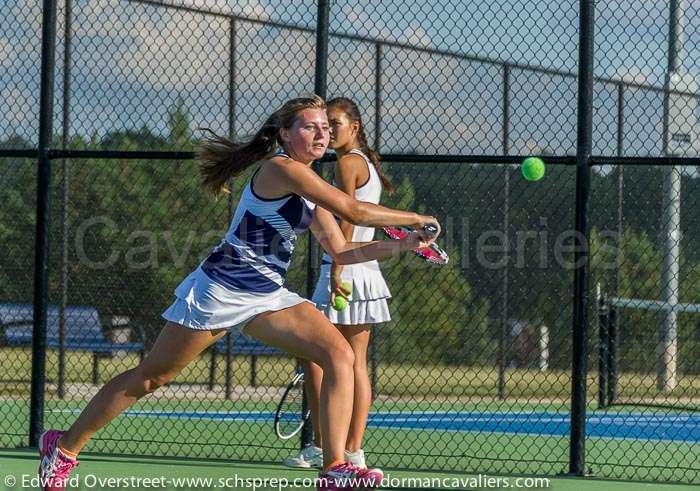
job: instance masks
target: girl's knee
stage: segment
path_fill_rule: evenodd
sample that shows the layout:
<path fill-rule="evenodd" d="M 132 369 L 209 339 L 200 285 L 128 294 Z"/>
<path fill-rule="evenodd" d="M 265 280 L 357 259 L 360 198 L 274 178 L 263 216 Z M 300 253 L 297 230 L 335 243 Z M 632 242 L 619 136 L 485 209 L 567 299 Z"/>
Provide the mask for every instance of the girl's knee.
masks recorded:
<path fill-rule="evenodd" d="M 355 355 L 352 349 L 348 343 L 345 342 L 341 343 L 337 343 L 333 346 L 327 347 L 325 351 L 326 364 L 339 369 L 351 370 L 355 363 Z"/>

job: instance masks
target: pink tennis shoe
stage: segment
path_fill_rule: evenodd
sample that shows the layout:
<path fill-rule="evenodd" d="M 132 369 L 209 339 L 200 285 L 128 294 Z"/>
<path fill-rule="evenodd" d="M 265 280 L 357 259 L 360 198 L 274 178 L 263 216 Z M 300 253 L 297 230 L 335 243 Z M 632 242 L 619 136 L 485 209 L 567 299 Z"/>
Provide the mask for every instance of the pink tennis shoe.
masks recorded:
<path fill-rule="evenodd" d="M 331 467 L 327 472 L 320 474 L 317 486 L 317 491 L 351 491 L 371 489 L 379 487 L 384 476 L 382 471 L 376 468 L 372 469 L 360 468 L 349 462 L 343 462 Z"/>
<path fill-rule="evenodd" d="M 41 435 L 39 444 L 40 456 L 40 462 L 38 473 L 40 480 L 41 489 L 45 491 L 60 491 L 65 490 L 71 470 L 80 464 L 77 460 L 66 455 L 59 449 L 57 443 L 64 432 L 57 430 L 48 430 Z"/>

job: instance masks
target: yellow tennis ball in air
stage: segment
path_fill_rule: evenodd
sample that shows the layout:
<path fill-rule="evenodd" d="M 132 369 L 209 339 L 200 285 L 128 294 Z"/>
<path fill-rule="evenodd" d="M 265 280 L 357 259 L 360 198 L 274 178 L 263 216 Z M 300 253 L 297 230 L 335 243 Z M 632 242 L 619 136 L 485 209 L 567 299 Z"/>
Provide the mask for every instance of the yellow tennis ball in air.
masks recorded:
<path fill-rule="evenodd" d="M 348 302 L 346 298 L 340 295 L 336 295 L 335 300 L 332 306 L 336 311 L 340 311 L 344 310 L 347 306 Z"/>
<path fill-rule="evenodd" d="M 524 178 L 529 181 L 538 181 L 544 176 L 545 172 L 545 165 L 541 158 L 535 157 L 528 157 L 522 162 L 521 167 L 521 171 Z"/>

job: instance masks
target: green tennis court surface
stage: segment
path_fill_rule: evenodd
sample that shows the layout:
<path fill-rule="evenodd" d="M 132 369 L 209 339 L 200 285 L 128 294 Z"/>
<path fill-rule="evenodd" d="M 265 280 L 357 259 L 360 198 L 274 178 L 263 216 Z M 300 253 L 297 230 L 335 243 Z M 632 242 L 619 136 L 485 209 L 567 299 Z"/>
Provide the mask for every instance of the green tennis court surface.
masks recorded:
<path fill-rule="evenodd" d="M 565 406 L 528 404 L 509 407 L 510 412 L 500 412 L 497 404 L 485 403 L 455 406 L 433 403 L 416 403 L 408 405 L 375 404 L 365 442 L 365 449 L 387 469 L 401 469 L 390 473 L 391 477 L 404 478 L 443 477 L 447 479 L 469 478 L 464 469 L 477 470 L 485 475 L 507 477 L 504 472 L 527 476 L 555 477 L 555 472 L 565 472 L 568 466 L 568 417 Z M 297 449 L 299 440 L 281 441 L 273 434 L 271 421 L 274 404 L 210 401 L 205 405 L 182 401 L 150 401 L 139 403 L 98 434 L 88 446 L 79 472 L 123 479 L 133 474 L 140 477 L 167 477 L 228 479 L 237 476 L 241 479 L 275 477 L 291 482 L 297 477 L 314 477 L 314 472 L 293 470 L 275 464 L 253 465 L 238 462 L 279 462 Z M 600 435 L 589 437 L 587 444 L 588 467 L 595 475 L 613 467 L 617 470 L 643 467 L 658 474 L 657 481 L 679 482 L 696 468 L 700 449 L 695 434 L 680 435 L 667 428 L 665 435 L 651 435 L 645 423 L 652 422 L 654 427 L 670 416 L 662 411 L 650 411 L 641 418 L 629 412 L 596 411 L 590 408 L 589 433 Z M 664 485 L 593 480 L 575 480 L 560 477 L 553 480 L 550 489 L 665 489 Z M 46 403 L 45 426 L 63 428 L 76 417 L 83 403 L 51 400 Z M 0 454 L 0 471 L 33 474 L 36 463 L 34 453 L 8 451 Z M 14 421 L 28 422 L 28 408 L 22 401 L 0 402 L 0 413 Z M 0 434 L 0 442 L 6 447 L 26 446 L 25 423 L 16 434 Z M 456 489 L 495 489 L 471 484 L 461 486 L 450 481 Z M 109 457 L 103 455 L 156 455 L 160 458 Z M 613 459 L 604 452 L 614 440 L 617 450 Z M 688 486 L 670 485 L 669 489 L 692 489 Z M 432 469 L 425 472 L 406 471 L 413 468 Z M 446 431 L 450 433 L 449 444 L 445 444 Z M 426 448 L 437 449 L 427 454 Z"/>
<path fill-rule="evenodd" d="M 81 465 L 74 473 L 73 482 L 78 484 L 78 489 L 242 489 L 313 489 L 309 482 L 316 476 L 316 471 L 291 469 L 278 465 L 192 459 L 159 458 L 119 456 L 82 455 Z M 549 489 L 559 491 L 630 491 L 634 490 L 665 491 L 689 491 L 698 487 L 684 485 L 575 479 L 562 477 L 529 476 L 479 475 L 452 473 L 438 473 L 385 469 L 385 482 L 391 485 L 388 489 L 449 489 L 472 490 L 499 489 Z M 1 489 L 22 489 L 22 484 L 31 485 L 38 463 L 35 451 L 17 450 L 13 451 L 0 451 L 0 479 L 3 484 Z"/>

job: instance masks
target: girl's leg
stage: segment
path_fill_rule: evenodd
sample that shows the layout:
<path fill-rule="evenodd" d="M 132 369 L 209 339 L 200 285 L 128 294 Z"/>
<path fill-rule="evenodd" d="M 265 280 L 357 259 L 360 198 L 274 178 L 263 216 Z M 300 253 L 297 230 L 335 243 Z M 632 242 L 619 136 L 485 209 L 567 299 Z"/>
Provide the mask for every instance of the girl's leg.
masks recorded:
<path fill-rule="evenodd" d="M 337 325 L 337 327 L 351 346 L 355 356 L 353 368 L 354 378 L 354 392 L 353 409 L 346 446 L 348 451 L 354 452 L 361 448 L 371 403 L 371 386 L 367 366 L 367 353 L 370 336 L 370 328 L 366 325 Z"/>
<path fill-rule="evenodd" d="M 322 448 L 323 439 L 321 430 L 319 414 L 320 396 L 323 372 L 320 366 L 313 362 L 302 359 L 302 364 L 304 371 L 305 389 L 307 400 L 311 414 L 314 431 L 314 444 L 318 447 Z"/>
<path fill-rule="evenodd" d="M 310 303 L 304 302 L 293 307 L 274 312 L 261 314 L 248 324 L 245 331 L 266 343 L 283 349 L 297 356 L 311 361 L 319 365 L 323 371 L 323 377 L 320 393 L 319 419 L 324 453 L 324 469 L 343 461 L 345 448 L 352 411 L 353 387 L 353 370 L 354 356 L 350 346 L 337 329 Z"/>
<path fill-rule="evenodd" d="M 102 387 L 83 410 L 80 415 L 67 432 L 63 434 L 59 442 L 61 448 L 73 454 L 79 453 L 93 434 L 142 397 L 152 392 L 169 381 L 205 349 L 225 334 L 226 330 L 206 331 L 193 330 L 171 322 L 167 322 L 146 358 L 136 367 L 116 376 Z"/>

